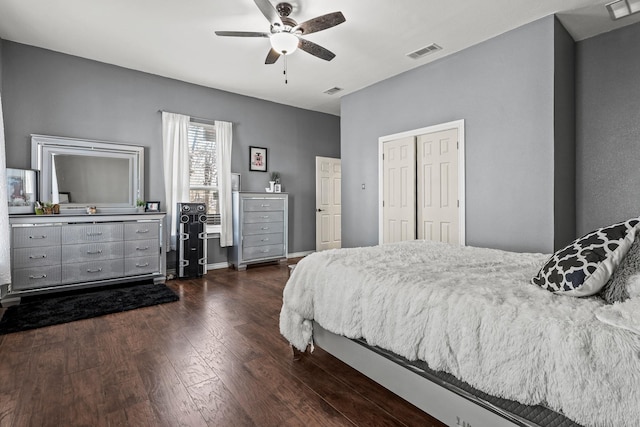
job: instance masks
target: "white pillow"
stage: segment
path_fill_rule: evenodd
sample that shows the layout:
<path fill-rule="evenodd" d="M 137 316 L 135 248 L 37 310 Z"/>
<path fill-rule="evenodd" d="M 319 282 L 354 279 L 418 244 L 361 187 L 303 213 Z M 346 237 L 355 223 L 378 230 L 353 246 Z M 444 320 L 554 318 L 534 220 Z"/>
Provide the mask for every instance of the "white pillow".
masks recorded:
<path fill-rule="evenodd" d="M 630 298 L 640 297 L 640 271 L 639 273 L 629 277 L 627 283 L 627 292 Z"/>
<path fill-rule="evenodd" d="M 640 232 L 637 232 L 633 243 L 622 260 L 613 273 L 608 281 L 602 289 L 599 294 L 606 302 L 611 304 L 617 302 L 622 302 L 629 298 L 628 285 L 630 278 L 640 272 Z"/>

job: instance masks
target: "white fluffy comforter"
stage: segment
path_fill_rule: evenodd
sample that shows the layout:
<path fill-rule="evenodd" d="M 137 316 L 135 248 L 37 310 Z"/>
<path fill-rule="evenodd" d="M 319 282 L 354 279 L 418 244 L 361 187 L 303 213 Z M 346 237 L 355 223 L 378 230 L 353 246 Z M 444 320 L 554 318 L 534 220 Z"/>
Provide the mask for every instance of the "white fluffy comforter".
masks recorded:
<path fill-rule="evenodd" d="M 595 312 L 603 310 L 604 302 L 597 298 L 576 298 L 556 295 L 528 283 L 549 255 L 523 254 L 490 249 L 454 246 L 433 242 L 413 241 L 374 247 L 334 250 L 311 254 L 299 262 L 285 288 L 280 320 L 280 331 L 297 349 L 304 350 L 312 341 L 312 319 L 330 331 L 351 338 L 364 338 L 369 344 L 378 346 L 413 360 L 424 360 L 432 369 L 448 372 L 487 393 L 529 404 L 543 404 L 586 426 L 640 426 L 640 334 L 598 321 Z"/>

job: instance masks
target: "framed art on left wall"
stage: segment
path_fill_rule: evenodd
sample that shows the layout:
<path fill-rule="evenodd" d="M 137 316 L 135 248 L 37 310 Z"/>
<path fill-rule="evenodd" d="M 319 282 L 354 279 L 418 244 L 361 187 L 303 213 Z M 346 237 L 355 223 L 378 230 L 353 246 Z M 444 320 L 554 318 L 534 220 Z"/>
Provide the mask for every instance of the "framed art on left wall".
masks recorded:
<path fill-rule="evenodd" d="M 37 171 L 20 169 L 6 168 L 7 180 L 7 190 L 8 210 L 9 214 L 33 214 L 35 210 L 35 203 L 37 199 Z"/>

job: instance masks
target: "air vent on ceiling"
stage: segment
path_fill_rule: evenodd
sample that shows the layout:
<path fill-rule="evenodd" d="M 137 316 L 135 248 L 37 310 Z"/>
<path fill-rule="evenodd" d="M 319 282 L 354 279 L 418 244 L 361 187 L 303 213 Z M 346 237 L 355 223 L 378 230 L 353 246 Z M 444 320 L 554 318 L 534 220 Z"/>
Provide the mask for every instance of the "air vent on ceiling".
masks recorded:
<path fill-rule="evenodd" d="M 338 87 L 334 87 L 322 92 L 329 95 L 332 95 L 338 92 L 343 90 L 343 89 Z"/>
<path fill-rule="evenodd" d="M 427 46 L 410 53 L 407 54 L 407 56 L 413 59 L 418 59 L 424 56 L 440 50 L 442 49 L 442 47 L 434 43 Z"/>
<path fill-rule="evenodd" d="M 616 20 L 621 18 L 635 13 L 640 12 L 640 1 L 636 0 L 615 0 L 605 5 L 607 9 L 612 20 Z"/>

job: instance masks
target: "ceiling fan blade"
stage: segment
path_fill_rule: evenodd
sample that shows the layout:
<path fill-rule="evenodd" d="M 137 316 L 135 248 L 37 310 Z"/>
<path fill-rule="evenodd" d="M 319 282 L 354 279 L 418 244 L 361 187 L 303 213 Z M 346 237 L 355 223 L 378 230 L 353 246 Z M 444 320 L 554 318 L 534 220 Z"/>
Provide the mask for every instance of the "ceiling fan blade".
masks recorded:
<path fill-rule="evenodd" d="M 230 31 L 215 31 L 215 34 L 219 36 L 245 37 L 263 37 L 267 38 L 271 35 L 269 33 L 257 32 Z"/>
<path fill-rule="evenodd" d="M 311 19 L 300 24 L 292 30 L 301 30 L 303 35 L 305 35 L 327 29 L 340 24 L 346 21 L 344 15 L 340 12 L 334 12 Z"/>
<path fill-rule="evenodd" d="M 319 45 L 304 39 L 300 38 L 299 41 L 298 47 L 308 53 L 317 57 L 325 60 L 330 61 L 335 57 L 334 53 Z"/>
<path fill-rule="evenodd" d="M 253 0 L 262 13 L 270 23 L 272 25 L 276 24 L 282 27 L 282 21 L 276 9 L 269 0 Z"/>
<path fill-rule="evenodd" d="M 281 55 L 276 51 L 272 48 L 271 48 L 266 58 L 265 63 L 266 64 L 273 64 L 278 60 Z"/>

